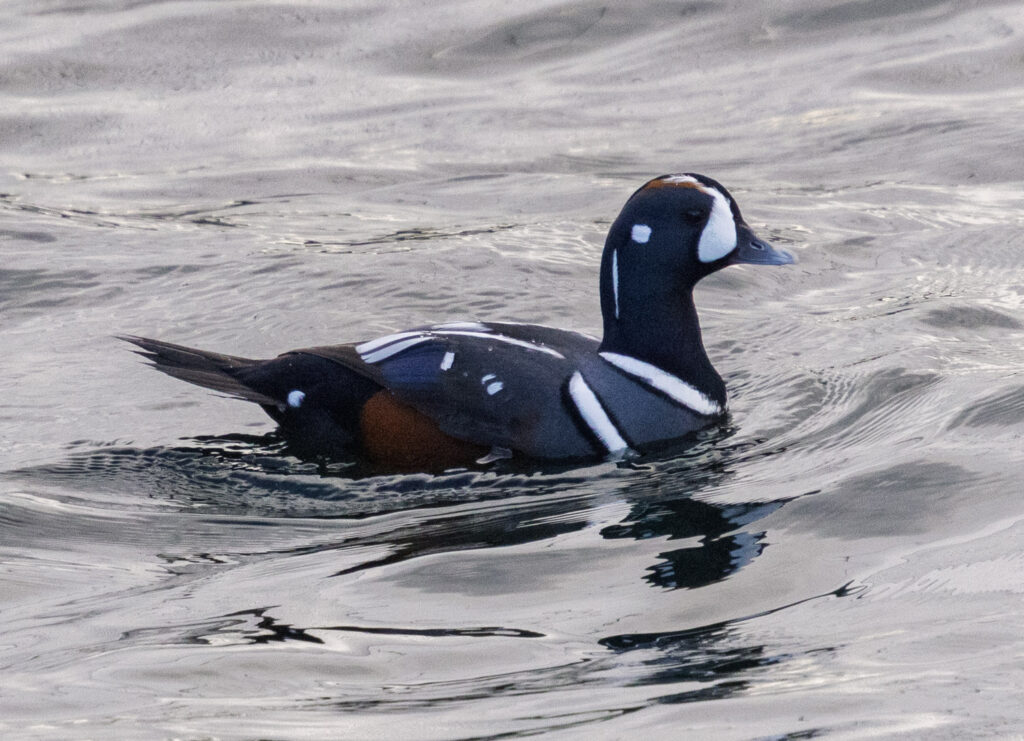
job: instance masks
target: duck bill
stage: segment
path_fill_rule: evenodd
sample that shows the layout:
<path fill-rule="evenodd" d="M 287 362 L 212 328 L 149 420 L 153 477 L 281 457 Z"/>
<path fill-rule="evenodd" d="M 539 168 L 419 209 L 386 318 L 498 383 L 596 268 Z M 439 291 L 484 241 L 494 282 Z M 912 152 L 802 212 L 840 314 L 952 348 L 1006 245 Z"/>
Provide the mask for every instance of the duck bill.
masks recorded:
<path fill-rule="evenodd" d="M 758 238 L 748 229 L 744 228 L 739 231 L 739 244 L 732 254 L 730 264 L 781 265 L 791 264 L 795 263 L 795 258 L 788 252 L 777 249 L 767 242 Z"/>

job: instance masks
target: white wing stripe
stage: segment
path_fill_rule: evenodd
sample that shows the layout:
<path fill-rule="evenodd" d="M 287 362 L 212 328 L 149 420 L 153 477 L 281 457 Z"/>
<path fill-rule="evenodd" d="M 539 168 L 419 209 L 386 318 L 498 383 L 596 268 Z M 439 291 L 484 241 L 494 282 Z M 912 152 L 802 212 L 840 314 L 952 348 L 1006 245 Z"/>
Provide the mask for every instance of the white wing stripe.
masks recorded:
<path fill-rule="evenodd" d="M 513 338 L 504 335 L 480 332 L 451 330 L 436 330 L 436 334 L 441 335 L 448 335 L 474 337 L 510 344 L 545 353 L 564 360 L 565 356 L 554 350 L 543 345 Z"/>
<path fill-rule="evenodd" d="M 613 453 L 627 450 L 629 446 L 605 411 L 597 397 L 583 378 L 580 372 L 576 371 L 570 379 L 568 389 L 570 395 L 582 418 L 609 453 Z"/>
<path fill-rule="evenodd" d="M 366 363 L 374 363 L 388 358 L 418 344 L 444 336 L 455 336 L 474 337 L 504 343 L 547 354 L 560 359 L 565 359 L 564 355 L 553 349 L 540 344 L 486 331 L 474 331 L 459 329 L 443 329 L 439 327 L 428 331 L 410 331 L 389 335 L 357 345 L 355 349 Z"/>
<path fill-rule="evenodd" d="M 410 337 L 423 336 L 422 331 L 408 331 L 387 335 L 358 345 L 354 348 L 360 355 L 364 355 L 391 343 Z"/>
<path fill-rule="evenodd" d="M 369 353 L 361 353 L 362 360 L 367 363 L 375 363 L 388 358 L 409 348 L 432 339 L 430 336 L 418 335 L 411 338 L 400 341 Z"/>
<path fill-rule="evenodd" d="M 608 362 L 665 394 L 682 405 L 700 414 L 711 416 L 722 414 L 722 406 L 701 392 L 697 388 L 651 364 L 626 355 L 602 351 L 599 355 Z"/>

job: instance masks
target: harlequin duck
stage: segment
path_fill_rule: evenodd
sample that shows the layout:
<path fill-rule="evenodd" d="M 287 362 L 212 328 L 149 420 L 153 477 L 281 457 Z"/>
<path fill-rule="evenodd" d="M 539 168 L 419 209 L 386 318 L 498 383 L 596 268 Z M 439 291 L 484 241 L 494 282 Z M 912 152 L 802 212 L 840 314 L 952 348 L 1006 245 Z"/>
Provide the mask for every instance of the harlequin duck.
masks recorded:
<path fill-rule="evenodd" d="M 731 264 L 783 265 L 794 259 L 756 237 L 725 187 L 700 174 L 663 175 L 648 182 L 630 197 L 608 233 L 599 273 L 604 338 L 542 326 L 504 323 L 454 322 L 400 332 L 364 342 L 293 350 L 270 360 L 256 360 L 208 352 L 141 337 L 127 337 L 158 370 L 186 381 L 261 405 L 299 455 L 336 457 L 352 453 L 392 468 L 434 470 L 518 454 L 541 459 L 578 459 L 620 455 L 705 428 L 725 412 L 726 387 L 705 353 L 691 291 L 700 279 Z"/>

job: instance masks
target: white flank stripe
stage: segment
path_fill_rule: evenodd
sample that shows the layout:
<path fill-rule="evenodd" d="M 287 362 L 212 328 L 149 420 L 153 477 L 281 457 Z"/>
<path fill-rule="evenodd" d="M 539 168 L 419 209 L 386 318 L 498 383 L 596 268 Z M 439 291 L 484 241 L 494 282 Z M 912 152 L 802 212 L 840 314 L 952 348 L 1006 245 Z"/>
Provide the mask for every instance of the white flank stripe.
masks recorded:
<path fill-rule="evenodd" d="M 564 355 L 552 349 L 542 345 L 509 337 L 504 335 L 470 331 L 438 330 L 436 334 L 445 335 L 475 337 L 501 342 L 522 347 L 540 352 L 543 352 L 558 358 L 564 359 Z"/>
<path fill-rule="evenodd" d="M 409 348 L 427 341 L 434 339 L 430 336 L 417 333 L 413 333 L 413 337 L 388 345 L 383 348 L 367 354 L 361 354 L 362 360 L 367 363 L 375 363 L 388 358 Z"/>
<path fill-rule="evenodd" d="M 613 249 L 612 258 L 612 278 L 614 302 L 614 315 L 617 320 L 619 317 L 619 292 L 618 287 L 619 281 L 617 251 Z"/>
<path fill-rule="evenodd" d="M 446 371 L 450 369 L 454 362 L 455 354 L 449 351 L 444 354 L 440 367 L 441 371 Z"/>
<path fill-rule="evenodd" d="M 580 372 L 576 371 L 570 379 L 568 388 L 569 393 L 581 416 L 609 453 L 624 451 L 629 447 L 605 411 L 597 397 L 583 378 Z"/>
<path fill-rule="evenodd" d="M 366 342 L 356 346 L 355 349 L 360 355 L 364 355 L 384 346 L 402 339 L 412 337 L 424 335 L 422 331 L 408 331 L 389 335 Z"/>
<path fill-rule="evenodd" d="M 682 405 L 700 414 L 712 416 L 722 413 L 722 406 L 701 392 L 697 388 L 651 364 L 626 355 L 608 352 L 602 352 L 598 354 L 606 361 L 664 393 Z"/>

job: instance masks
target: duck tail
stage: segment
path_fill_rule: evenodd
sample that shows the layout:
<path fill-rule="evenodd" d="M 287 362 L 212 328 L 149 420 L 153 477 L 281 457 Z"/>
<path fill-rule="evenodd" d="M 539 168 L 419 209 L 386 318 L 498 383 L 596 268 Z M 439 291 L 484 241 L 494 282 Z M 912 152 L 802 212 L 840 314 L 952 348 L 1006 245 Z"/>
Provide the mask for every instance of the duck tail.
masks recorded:
<path fill-rule="evenodd" d="M 133 344 L 142 349 L 134 351 L 150 362 L 157 370 L 184 381 L 238 398 L 267 406 L 276 406 L 278 401 L 258 392 L 247 385 L 239 378 L 239 373 L 260 363 L 261 361 L 191 348 L 166 342 L 137 336 L 119 335 L 119 339 Z"/>

